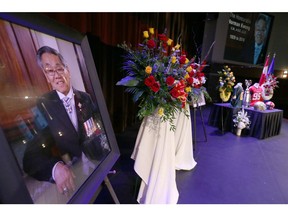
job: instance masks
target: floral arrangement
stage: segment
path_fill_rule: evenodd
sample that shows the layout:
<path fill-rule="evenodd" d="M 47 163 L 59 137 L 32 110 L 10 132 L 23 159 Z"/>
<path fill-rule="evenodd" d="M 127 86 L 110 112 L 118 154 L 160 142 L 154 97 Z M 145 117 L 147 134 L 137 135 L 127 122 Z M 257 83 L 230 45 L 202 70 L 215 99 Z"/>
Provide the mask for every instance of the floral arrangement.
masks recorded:
<path fill-rule="evenodd" d="M 200 64 L 195 62 L 195 58 L 188 59 L 185 52 L 180 50 L 181 46 L 179 42 L 173 47 L 173 40 L 167 37 L 166 32 L 156 35 L 153 27 L 148 30 L 143 32 L 144 41 L 135 48 L 125 42 L 117 46 L 126 51 L 122 68 L 127 74 L 124 78 L 119 81 L 116 85 L 121 85 L 126 87 L 126 91 L 133 94 L 133 101 L 138 103 L 139 109 L 137 116 L 141 119 L 145 117 L 156 113 L 161 119 L 161 121 L 169 121 L 172 130 L 176 130 L 173 122 L 176 112 L 180 112 L 184 111 L 187 116 L 186 104 L 190 104 L 197 95 L 196 89 L 202 92 L 209 99 L 209 95 L 204 86 L 206 79 L 203 70 L 206 65 L 205 61 Z"/>
<path fill-rule="evenodd" d="M 247 112 L 242 108 L 234 117 L 233 119 L 234 127 L 236 127 L 240 129 L 248 128 L 246 129 L 248 129 L 251 123 L 251 122 L 248 115 L 247 116 Z"/>
<path fill-rule="evenodd" d="M 219 84 L 217 87 L 220 93 L 220 96 L 223 101 L 228 101 L 230 96 L 233 91 L 233 87 L 235 84 L 236 80 L 234 75 L 230 68 L 227 65 L 223 67 L 222 71 L 218 71 L 219 79 Z"/>

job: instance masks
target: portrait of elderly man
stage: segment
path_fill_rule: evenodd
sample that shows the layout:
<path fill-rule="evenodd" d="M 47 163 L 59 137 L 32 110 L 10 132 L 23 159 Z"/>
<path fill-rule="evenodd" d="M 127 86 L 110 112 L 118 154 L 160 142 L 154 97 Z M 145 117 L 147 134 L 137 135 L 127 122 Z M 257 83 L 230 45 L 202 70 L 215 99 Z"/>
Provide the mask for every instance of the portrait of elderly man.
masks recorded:
<path fill-rule="evenodd" d="M 266 15 L 262 14 L 260 14 L 255 22 L 254 35 L 254 39 L 246 44 L 244 46 L 241 55 L 243 61 L 249 63 L 257 65 L 262 64 L 264 63 L 266 55 L 267 44 L 267 40 L 269 25 L 269 19 Z"/>
<path fill-rule="evenodd" d="M 66 194 L 75 190 L 75 179 L 77 176 L 71 168 L 72 166 L 80 161 L 100 161 L 110 149 L 105 134 L 97 106 L 93 102 L 89 94 L 78 90 L 72 87 L 70 70 L 63 57 L 58 51 L 48 46 L 44 46 L 37 50 L 36 59 L 47 81 L 51 86 L 53 90 L 39 97 L 37 101 L 36 106 L 47 125 L 36 138 L 29 143 L 26 149 L 23 160 L 23 169 L 29 175 L 40 181 L 48 181 L 56 184 L 59 193 Z"/>

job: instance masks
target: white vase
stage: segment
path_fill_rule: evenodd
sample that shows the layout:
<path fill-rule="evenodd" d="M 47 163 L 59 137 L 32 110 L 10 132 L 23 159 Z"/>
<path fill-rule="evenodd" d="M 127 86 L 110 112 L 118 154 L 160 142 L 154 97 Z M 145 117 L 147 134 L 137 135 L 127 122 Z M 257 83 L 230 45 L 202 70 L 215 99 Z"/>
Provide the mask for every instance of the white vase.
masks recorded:
<path fill-rule="evenodd" d="M 242 129 L 241 128 L 237 128 L 236 133 L 237 136 L 241 136 Z"/>

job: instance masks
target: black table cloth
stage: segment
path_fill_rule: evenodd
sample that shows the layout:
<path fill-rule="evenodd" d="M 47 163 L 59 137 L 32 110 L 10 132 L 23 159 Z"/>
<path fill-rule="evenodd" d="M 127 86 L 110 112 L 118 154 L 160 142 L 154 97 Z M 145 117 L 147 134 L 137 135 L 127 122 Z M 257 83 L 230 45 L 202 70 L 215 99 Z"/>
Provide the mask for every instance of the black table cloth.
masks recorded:
<path fill-rule="evenodd" d="M 245 108 L 249 117 L 251 121 L 251 125 L 250 125 L 249 129 L 243 129 L 241 135 L 242 136 L 248 135 L 260 139 L 264 139 L 269 137 L 278 135 L 280 132 L 282 123 L 283 115 L 283 110 L 276 109 L 270 110 L 260 111 L 256 110 L 252 107 L 248 108 Z M 236 129 L 233 124 L 233 118 L 242 108 L 236 108 L 232 107 L 230 103 L 214 103 L 211 109 L 208 121 L 208 125 L 218 127 L 222 132 L 229 131 L 235 133 Z"/>

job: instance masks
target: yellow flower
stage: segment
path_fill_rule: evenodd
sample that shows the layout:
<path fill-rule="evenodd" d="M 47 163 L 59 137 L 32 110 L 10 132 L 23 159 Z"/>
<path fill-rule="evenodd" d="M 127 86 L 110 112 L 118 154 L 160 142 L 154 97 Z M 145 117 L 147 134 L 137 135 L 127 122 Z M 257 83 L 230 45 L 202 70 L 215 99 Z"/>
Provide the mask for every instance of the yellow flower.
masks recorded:
<path fill-rule="evenodd" d="M 175 47 L 176 51 L 177 50 L 180 48 L 180 44 L 177 44 Z"/>
<path fill-rule="evenodd" d="M 145 69 L 145 71 L 147 74 L 151 74 L 152 70 L 152 67 L 151 66 L 147 66 Z"/>
<path fill-rule="evenodd" d="M 188 66 L 186 69 L 187 72 L 190 72 L 194 69 L 190 66 Z"/>
<path fill-rule="evenodd" d="M 191 92 L 191 87 L 189 86 L 190 87 L 186 87 L 185 90 L 187 92 Z"/>
<path fill-rule="evenodd" d="M 154 28 L 149 28 L 149 33 L 153 35 L 154 35 Z"/>
<path fill-rule="evenodd" d="M 164 110 L 161 106 L 158 110 L 158 115 L 161 116 L 164 114 Z"/>
<path fill-rule="evenodd" d="M 172 56 L 171 61 L 174 65 L 175 64 L 177 60 L 176 56 Z"/>
<path fill-rule="evenodd" d="M 186 64 L 190 61 L 188 60 L 190 59 L 186 58 L 185 63 Z"/>
<path fill-rule="evenodd" d="M 148 31 L 143 31 L 143 37 L 145 38 L 149 38 L 149 34 Z"/>
<path fill-rule="evenodd" d="M 188 79 L 190 77 L 188 73 L 184 75 L 186 76 L 183 78 Z M 188 69 L 187 67 L 186 71 Z"/>
<path fill-rule="evenodd" d="M 168 39 L 167 41 L 167 45 L 170 46 L 171 46 L 171 45 L 173 41 L 172 39 Z"/>

